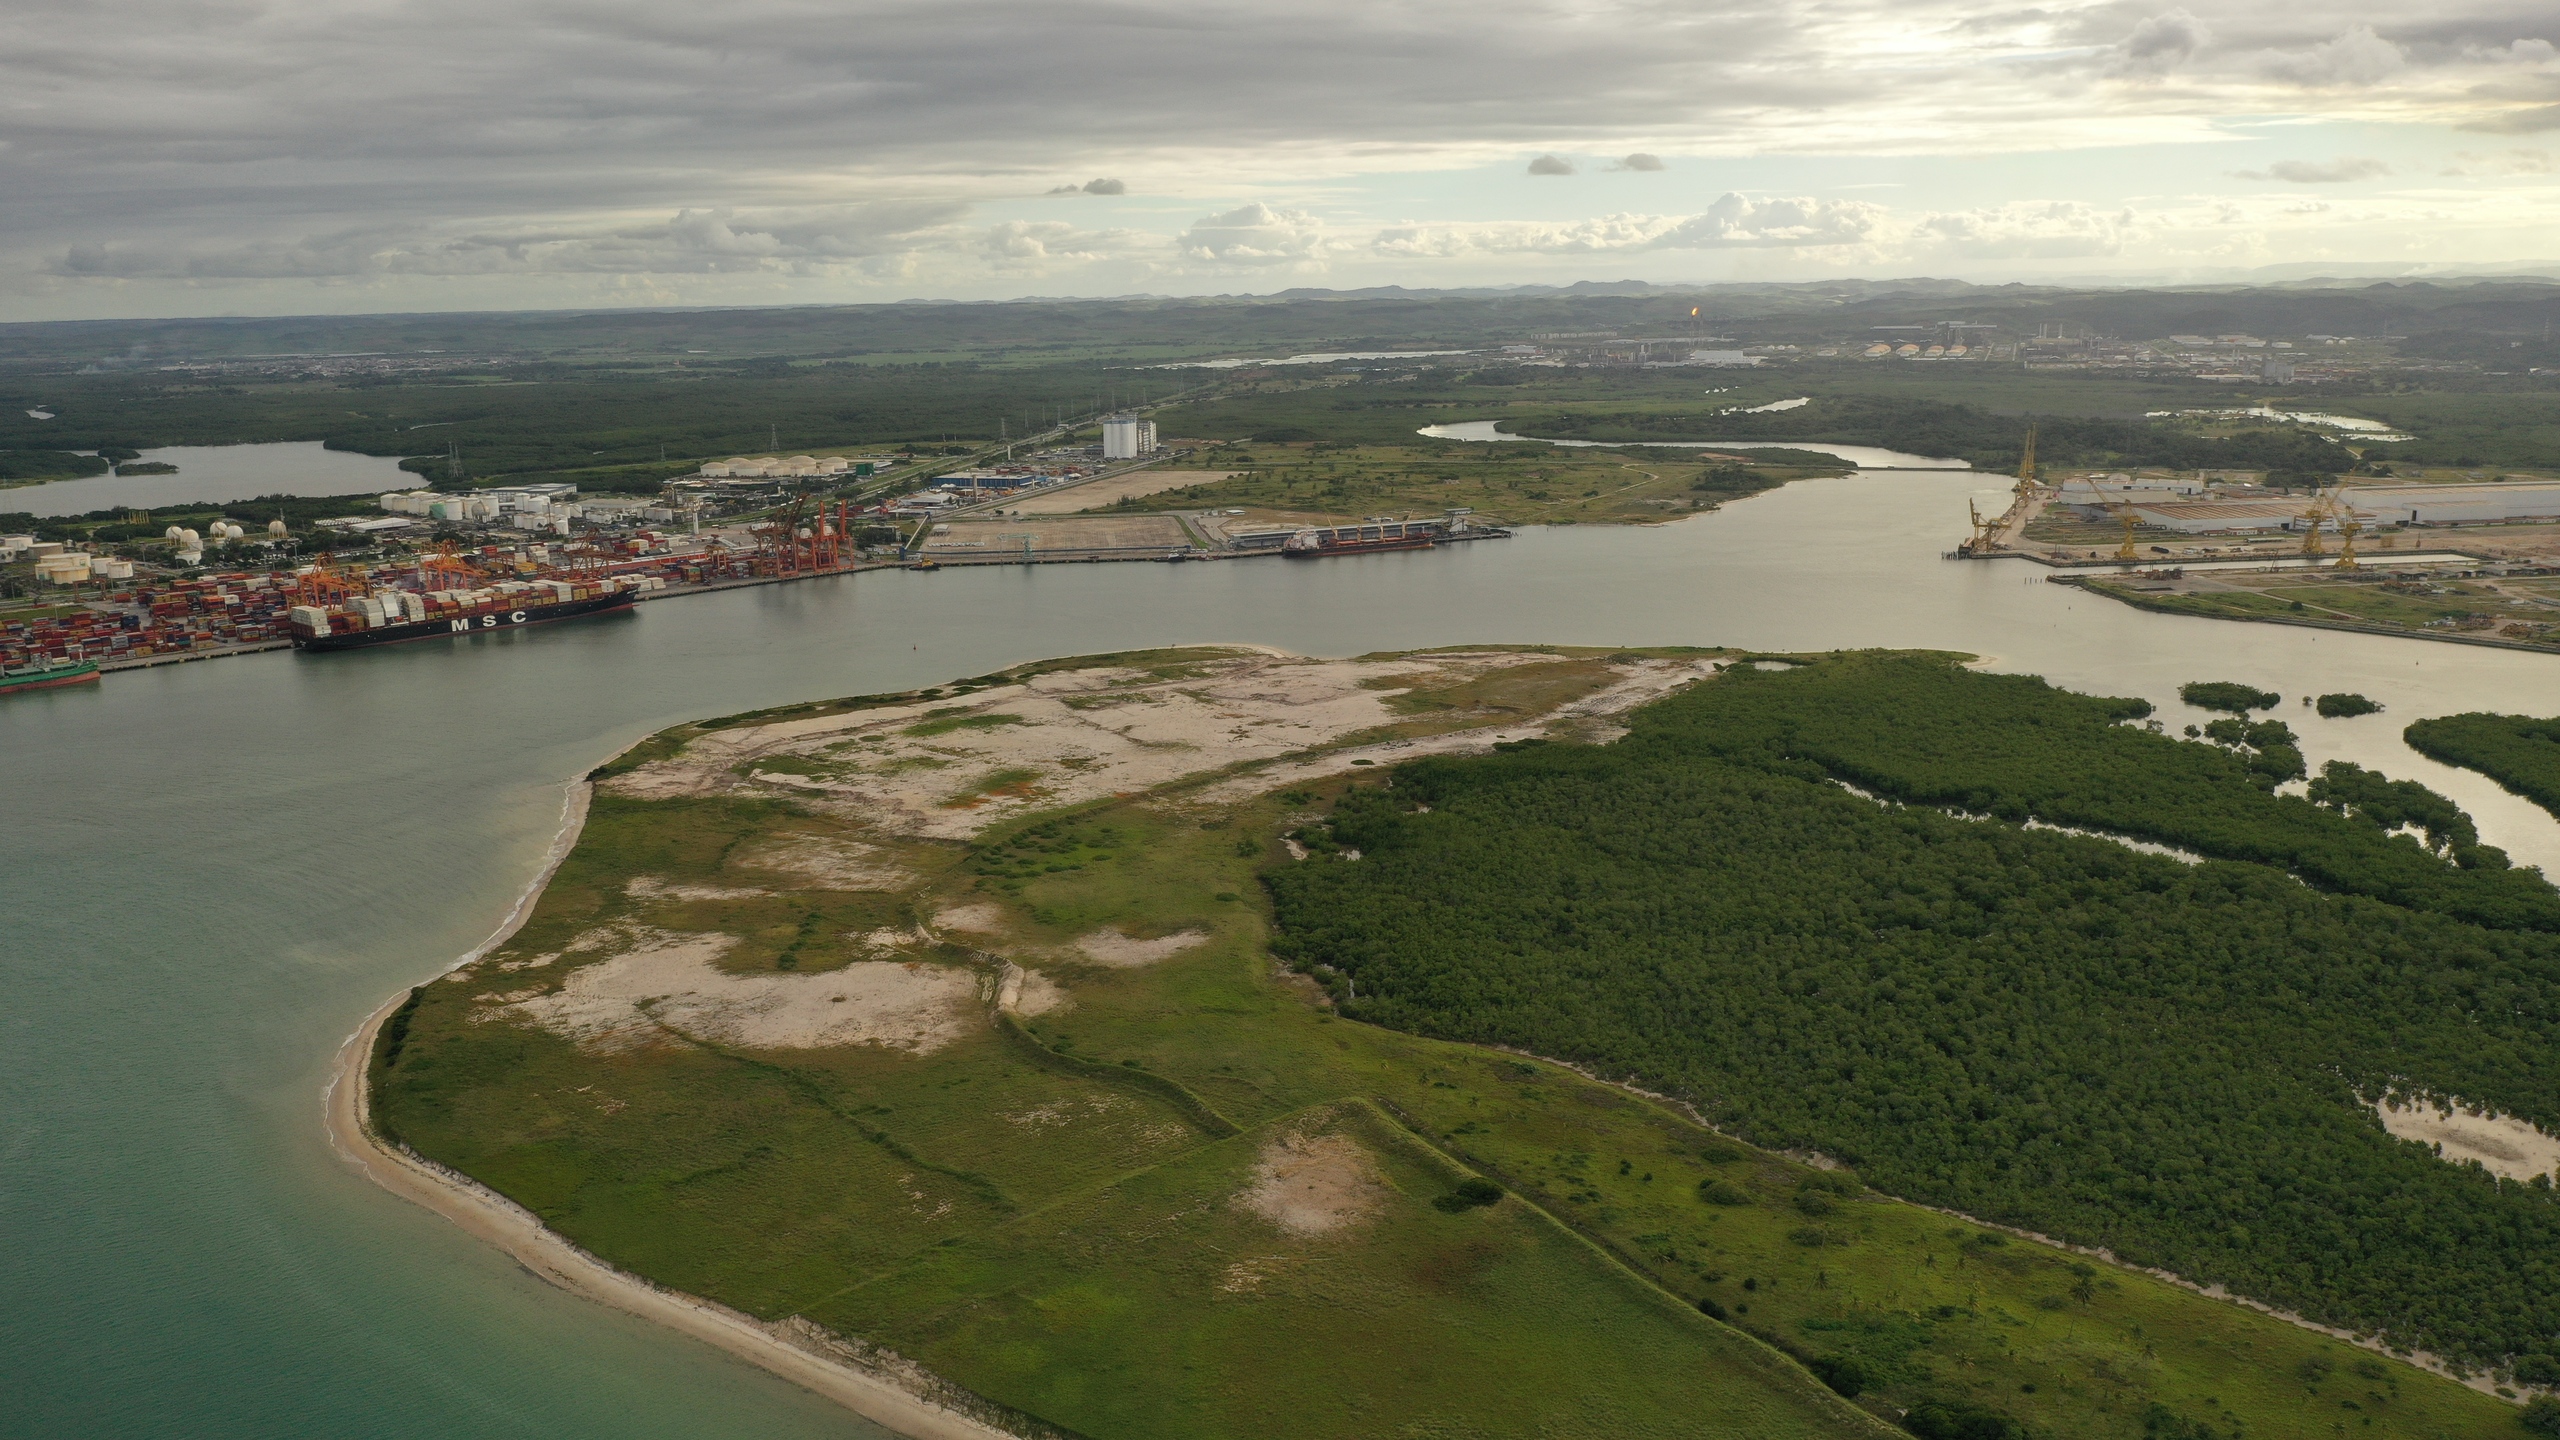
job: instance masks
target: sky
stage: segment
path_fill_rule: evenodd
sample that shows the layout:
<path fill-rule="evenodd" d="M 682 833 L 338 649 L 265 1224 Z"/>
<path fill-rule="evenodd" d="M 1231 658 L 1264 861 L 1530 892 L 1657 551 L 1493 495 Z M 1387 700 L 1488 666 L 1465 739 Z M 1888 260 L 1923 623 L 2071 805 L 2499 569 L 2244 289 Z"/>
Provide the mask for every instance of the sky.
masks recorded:
<path fill-rule="evenodd" d="M 2560 4 L 2503 1 L 1997 5 L 1925 0 L 1292 0 L 15 0 L 0 17 L 0 319 L 765 304 L 1652 281 L 1664 284 L 1927 275 L 1979 280 L 2166 282 L 2334 274 L 2560 272 Z"/>

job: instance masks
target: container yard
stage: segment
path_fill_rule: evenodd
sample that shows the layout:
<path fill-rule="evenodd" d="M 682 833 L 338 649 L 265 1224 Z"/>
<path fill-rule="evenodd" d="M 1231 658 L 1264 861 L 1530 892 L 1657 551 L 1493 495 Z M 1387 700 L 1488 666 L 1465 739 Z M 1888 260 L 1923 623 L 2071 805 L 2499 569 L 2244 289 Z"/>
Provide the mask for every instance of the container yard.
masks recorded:
<path fill-rule="evenodd" d="M 341 561 L 327 554 L 300 565 L 173 573 L 134 561 L 22 536 L 3 537 L 8 559 L 30 564 L 39 602 L 0 612 L 0 694 L 79 683 L 102 672 L 289 647 L 319 653 L 401 642 L 426 643 L 627 611 L 640 601 L 881 568 L 1343 556 L 1503 537 L 1509 532 L 1455 512 L 1427 520 L 1372 516 L 1358 523 L 1268 523 L 1243 520 L 1241 511 L 1011 516 L 975 506 L 966 518 L 947 518 L 908 495 L 866 504 L 797 496 L 744 523 L 702 527 L 699 511 L 657 510 L 694 527 L 559 536 L 564 499 L 528 493 L 493 502 L 472 538 L 513 543 L 410 545 L 376 561 Z M 170 541 L 181 564 L 198 557 L 198 546 L 247 540 L 189 533 Z M 406 494 L 384 497 L 385 516 L 404 518 L 420 501 Z M 373 532 L 351 531 L 349 545 L 365 544 Z M 255 541 L 230 552 L 248 558 Z"/>

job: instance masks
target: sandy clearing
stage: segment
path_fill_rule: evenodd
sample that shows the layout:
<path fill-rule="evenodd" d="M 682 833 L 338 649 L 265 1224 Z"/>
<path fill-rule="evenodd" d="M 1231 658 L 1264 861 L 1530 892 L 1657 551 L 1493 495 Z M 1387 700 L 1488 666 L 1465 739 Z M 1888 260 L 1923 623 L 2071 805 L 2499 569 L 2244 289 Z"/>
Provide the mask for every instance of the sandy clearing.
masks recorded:
<path fill-rule="evenodd" d="M 1232 653 L 1232 647 L 1203 647 L 1202 660 L 1181 676 L 1162 678 L 1121 667 L 1051 672 L 1030 683 L 981 692 L 940 710 L 1017 716 L 1020 723 L 909 736 L 918 708 L 898 707 L 717 731 L 695 739 L 681 755 L 647 764 L 606 783 L 616 793 L 650 796 L 786 793 L 819 810 L 899 836 L 964 840 L 1011 814 L 1138 793 L 1221 764 L 1268 761 L 1397 720 L 1387 702 L 1399 688 L 1554 658 L 1537 652 L 1359 661 Z M 948 804 L 956 774 L 1005 774 L 1019 782 L 963 808 Z M 825 777 L 796 775 L 759 763 L 788 756 L 821 762 Z"/>
<path fill-rule="evenodd" d="M 1004 921 L 1002 908 L 993 902 L 977 902 L 944 908 L 935 914 L 932 922 L 935 927 L 970 933 L 992 933 L 1002 930 Z"/>
<path fill-rule="evenodd" d="M 1075 943 L 1078 952 L 1095 963 L 1116 968 L 1134 968 L 1150 965 L 1206 942 L 1211 937 L 1204 931 L 1185 931 L 1153 939 L 1136 939 L 1114 929 L 1103 929 L 1079 937 Z"/>
<path fill-rule="evenodd" d="M 1426 756 L 1489 753 L 1494 742 L 1538 735 L 1557 728 L 1571 728 L 1579 739 L 1603 743 L 1624 731 L 1615 721 L 1620 715 L 1713 673 L 1709 661 L 1645 660 L 1626 664 L 1624 678 L 1545 717 L 1523 717 L 1513 723 L 1335 750 L 1259 767 L 1200 789 L 1194 798 L 1210 806 L 1241 802 L 1267 792 L 1344 773 L 1362 759 L 1381 766 Z M 1553 654 L 1500 657 L 1535 662 L 1553 661 Z"/>
<path fill-rule="evenodd" d="M 872 1045 L 928 1054 L 966 1033 L 975 1017 L 978 977 L 960 968 L 890 961 L 859 962 L 824 973 L 735 975 L 715 969 L 715 961 L 735 945 L 733 937 L 642 931 L 629 951 L 572 972 L 560 992 L 499 1007 L 493 1019 L 523 1018 L 594 1049 L 662 1042 L 666 1032 L 760 1050 Z"/>
<path fill-rule="evenodd" d="M 655 876 L 638 876 L 625 885 L 625 892 L 636 899 L 670 899 L 680 901 L 702 901 L 756 898 L 768 895 L 770 891 L 750 888 L 728 888 L 708 886 L 675 884 Z"/>
<path fill-rule="evenodd" d="M 2560 1172 L 2560 1140 L 2519 1119 L 2469 1111 L 2456 1102 L 2446 1102 L 2442 1107 L 2424 1100 L 2405 1103 L 2381 1102 L 2373 1107 L 2386 1130 L 2397 1138 L 2440 1147 L 2441 1157 L 2450 1164 L 2476 1161 L 2491 1173 L 2517 1182 Z"/>
<path fill-rule="evenodd" d="M 857 1352 L 839 1338 L 797 1315 L 768 1326 L 745 1314 L 619 1271 L 544 1227 L 535 1215 L 472 1179 L 381 1140 L 370 1123 L 368 1065 L 381 1026 L 409 998 L 406 989 L 393 993 L 341 1043 L 321 1097 L 323 1125 L 335 1153 L 382 1188 L 453 1223 L 466 1234 L 501 1250 L 542 1280 L 575 1295 L 668 1327 L 746 1360 L 912 1440 L 1014 1440 L 1010 1432 L 935 1402 L 924 1393 L 944 1387 L 939 1378 L 889 1351 Z M 595 787 L 581 780 L 566 787 L 561 824 L 539 870 L 487 940 L 457 959 L 444 978 L 459 979 L 516 935 L 581 833 Z"/>
<path fill-rule="evenodd" d="M 1244 472 L 1236 471 L 1182 471 L 1148 470 L 1079 485 L 1063 491 L 997 506 L 999 510 L 1026 515 L 1064 515 L 1097 508 L 1128 498 L 1139 498 L 1193 485 L 1218 482 Z"/>
<path fill-rule="evenodd" d="M 1376 1213 L 1388 1194 L 1365 1150 L 1346 1136 L 1281 1134 L 1267 1142 L 1257 1160 L 1254 1182 L 1236 1197 L 1248 1209 L 1293 1236 L 1309 1238 L 1353 1226 Z"/>
<path fill-rule="evenodd" d="M 879 849 L 855 841 L 803 832 L 776 837 L 732 860 L 732 867 L 777 872 L 808 882 L 815 888 L 850 890 L 901 890 L 915 883 L 917 877 L 883 858 Z"/>
<path fill-rule="evenodd" d="M 1036 1015 L 1071 1005 L 1071 998 L 1065 990 L 1040 972 L 1027 969 L 1007 961 L 997 982 L 997 1005 L 1000 1010 L 1019 1015 Z"/>

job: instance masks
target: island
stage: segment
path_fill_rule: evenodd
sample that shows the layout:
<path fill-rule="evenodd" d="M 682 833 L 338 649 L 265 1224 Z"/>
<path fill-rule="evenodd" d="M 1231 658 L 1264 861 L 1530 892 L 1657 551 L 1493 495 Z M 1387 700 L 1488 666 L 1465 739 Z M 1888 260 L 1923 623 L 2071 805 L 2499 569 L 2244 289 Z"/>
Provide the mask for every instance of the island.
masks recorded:
<path fill-rule="evenodd" d="M 2554 1407 L 2518 1405 L 2560 1378 L 2542 1273 L 2560 1217 L 2536 1138 L 2556 1118 L 2560 899 L 2536 872 L 2503 867 L 2408 781 L 2325 771 L 2318 801 L 2280 792 L 2281 741 L 2263 728 L 2186 741 L 2157 729 L 2144 702 L 2076 695 L 1939 654 L 1487 646 L 1330 659 L 1219 645 L 1038 662 L 915 692 L 827 700 L 688 723 L 650 737 L 574 785 L 552 867 L 488 946 L 379 1011 L 341 1056 L 332 1133 L 367 1171 L 581 1293 L 688 1330 L 912 1436 L 2158 1436 L 2513 1435 Z M 2412 805 L 2445 833 L 2398 837 Z"/>

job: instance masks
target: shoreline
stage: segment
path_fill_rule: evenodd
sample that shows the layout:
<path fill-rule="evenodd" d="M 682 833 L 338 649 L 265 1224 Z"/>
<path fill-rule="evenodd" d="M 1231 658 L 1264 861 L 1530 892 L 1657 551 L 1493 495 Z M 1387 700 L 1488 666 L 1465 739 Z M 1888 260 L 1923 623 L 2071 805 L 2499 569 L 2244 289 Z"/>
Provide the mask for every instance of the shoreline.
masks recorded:
<path fill-rule="evenodd" d="M 921 1391 L 927 1372 L 889 1357 L 878 1370 L 854 1363 L 867 1352 L 796 1316 L 770 1324 L 703 1298 L 672 1290 L 615 1268 L 544 1226 L 538 1216 L 469 1178 L 385 1140 L 371 1126 L 368 1064 L 380 1026 L 408 997 L 405 988 L 385 1000 L 338 1048 L 323 1095 L 324 1126 L 333 1150 L 361 1174 L 392 1194 L 434 1213 L 564 1292 L 688 1335 L 813 1393 L 909 1440 L 1012 1440 L 1015 1434 L 943 1405 Z M 445 970 L 447 975 L 500 947 L 521 927 L 581 833 L 594 786 L 582 779 L 568 786 L 560 826 L 541 868 L 492 935 Z"/>

